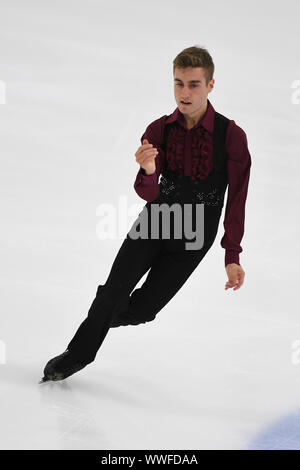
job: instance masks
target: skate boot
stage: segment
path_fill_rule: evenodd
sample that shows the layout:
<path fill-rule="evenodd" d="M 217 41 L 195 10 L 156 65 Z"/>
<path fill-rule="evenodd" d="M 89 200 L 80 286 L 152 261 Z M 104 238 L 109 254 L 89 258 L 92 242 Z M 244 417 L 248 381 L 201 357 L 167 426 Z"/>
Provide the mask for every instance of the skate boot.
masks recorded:
<path fill-rule="evenodd" d="M 84 368 L 88 363 L 78 361 L 68 349 L 61 354 L 49 360 L 44 369 L 44 376 L 39 383 L 42 383 L 50 380 L 57 381 L 65 379 L 75 373 Z"/>

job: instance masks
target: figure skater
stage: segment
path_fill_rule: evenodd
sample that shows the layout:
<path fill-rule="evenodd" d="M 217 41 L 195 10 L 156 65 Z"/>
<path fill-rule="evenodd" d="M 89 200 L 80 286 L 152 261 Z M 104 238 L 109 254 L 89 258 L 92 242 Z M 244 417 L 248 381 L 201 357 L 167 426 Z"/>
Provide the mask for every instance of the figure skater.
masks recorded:
<path fill-rule="evenodd" d="M 228 189 L 224 222 L 225 232 L 220 244 L 225 250 L 225 268 L 228 278 L 224 288 L 238 290 L 243 285 L 245 273 L 240 263 L 239 254 L 243 251 L 240 244 L 244 233 L 245 208 L 251 163 L 246 134 L 234 121 L 215 111 L 208 97 L 214 86 L 214 64 L 211 56 L 205 48 L 194 46 L 182 50 L 173 61 L 174 94 L 177 106 L 172 114 L 163 116 L 150 123 L 141 138 L 141 144 L 135 154 L 139 168 L 134 184 L 135 191 L 147 203 L 123 241 L 115 258 L 106 282 L 98 286 L 87 316 L 79 327 L 63 353 L 53 358 L 46 364 L 41 382 L 64 380 L 93 361 L 110 328 L 131 325 L 140 325 L 154 320 L 157 314 L 176 294 L 195 270 L 212 245 L 217 235 L 226 189 Z M 185 231 L 178 236 L 178 224 L 183 226 L 188 217 L 196 231 L 203 230 L 200 243 L 193 243 Z M 148 275 L 140 288 L 133 289 L 148 269 Z M 136 236 L 139 228 L 146 228 L 146 236 Z M 159 208 L 159 217 L 154 215 L 153 208 Z M 163 229 L 167 226 L 170 230 L 166 237 Z M 153 227 L 160 232 L 153 237 Z"/>

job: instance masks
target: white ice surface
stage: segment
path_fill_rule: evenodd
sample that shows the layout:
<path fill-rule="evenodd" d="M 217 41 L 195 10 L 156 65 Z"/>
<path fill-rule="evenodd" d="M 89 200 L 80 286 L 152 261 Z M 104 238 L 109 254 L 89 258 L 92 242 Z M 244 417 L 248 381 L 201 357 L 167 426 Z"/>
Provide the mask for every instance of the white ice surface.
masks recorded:
<path fill-rule="evenodd" d="M 300 79 L 299 2 L 248 1 L 182 2 L 171 0 L 133 1 L 59 0 L 48 2 L 12 0 L 1 2 L 0 29 L 0 79 L 5 86 L 5 103 L 0 105 L 0 191 L 1 197 L 0 264 L 1 268 L 0 373 L 0 449 L 300 449 L 300 365 L 297 352 L 300 347 L 299 286 L 299 137 L 300 93 L 292 102 L 293 86 Z M 252 162 L 241 263 L 246 273 L 244 285 L 239 291 L 225 290 L 224 249 L 219 245 L 223 234 L 224 211 L 215 243 L 192 276 L 152 323 L 110 330 L 93 363 L 63 382 L 38 384 L 47 360 L 62 352 L 85 317 L 98 285 L 105 282 L 126 229 L 113 239 L 98 238 L 99 208 L 104 202 L 117 208 L 122 197 L 136 213 L 145 203 L 134 192 L 133 185 L 138 168 L 134 155 L 146 126 L 153 120 L 176 109 L 173 93 L 172 61 L 182 49 L 196 44 L 208 48 L 215 62 L 215 88 L 208 96 L 216 110 L 232 119 L 246 131 Z"/>

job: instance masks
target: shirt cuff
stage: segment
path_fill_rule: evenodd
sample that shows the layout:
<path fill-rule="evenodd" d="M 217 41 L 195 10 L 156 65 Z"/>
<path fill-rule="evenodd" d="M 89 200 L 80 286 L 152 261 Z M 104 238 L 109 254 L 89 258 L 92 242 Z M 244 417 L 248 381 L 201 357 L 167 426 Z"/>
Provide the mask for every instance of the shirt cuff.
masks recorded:
<path fill-rule="evenodd" d="M 235 263 L 239 265 L 240 265 L 239 258 L 239 252 L 232 251 L 226 250 L 225 251 L 225 268 L 228 264 Z"/>
<path fill-rule="evenodd" d="M 157 179 L 156 172 L 152 173 L 154 174 L 148 175 L 146 174 L 144 169 L 142 168 L 141 167 L 139 174 L 139 182 L 140 182 L 144 185 L 153 185 L 157 183 Z"/>

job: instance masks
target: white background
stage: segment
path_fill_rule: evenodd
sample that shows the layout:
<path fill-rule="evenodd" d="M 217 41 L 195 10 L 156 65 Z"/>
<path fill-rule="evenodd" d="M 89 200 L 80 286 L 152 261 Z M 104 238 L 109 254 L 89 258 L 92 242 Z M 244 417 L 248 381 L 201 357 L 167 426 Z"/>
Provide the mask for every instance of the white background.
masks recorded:
<path fill-rule="evenodd" d="M 54 0 L 48 1 L 0 0 L 0 80 L 5 83 L 5 103 L 0 105 L 0 160 L 1 228 L 0 232 L 1 300 L 0 336 L 2 348 L 0 403 L 0 445 L 2 449 L 271 449 L 300 448 L 300 367 L 297 341 L 300 337 L 299 298 L 299 137 L 300 97 L 292 87 L 300 78 L 299 3 L 295 0 L 281 3 L 270 1 L 139 1 Z M 172 62 L 181 49 L 195 45 L 207 48 L 215 63 L 215 88 L 208 96 L 215 109 L 237 123 L 246 132 L 252 163 L 246 208 L 245 232 L 239 261 L 247 274 L 241 290 L 223 290 L 227 280 L 222 246 L 224 211 L 214 245 L 192 276 L 152 323 L 109 330 L 94 362 L 65 381 L 39 384 L 46 361 L 62 352 L 87 314 L 99 283 L 104 284 L 124 236 L 103 240 L 97 234 L 98 208 L 106 202 L 117 209 L 121 196 L 136 213 L 144 204 L 132 188 L 139 167 L 134 156 L 147 124 L 177 108 L 173 92 Z"/>

